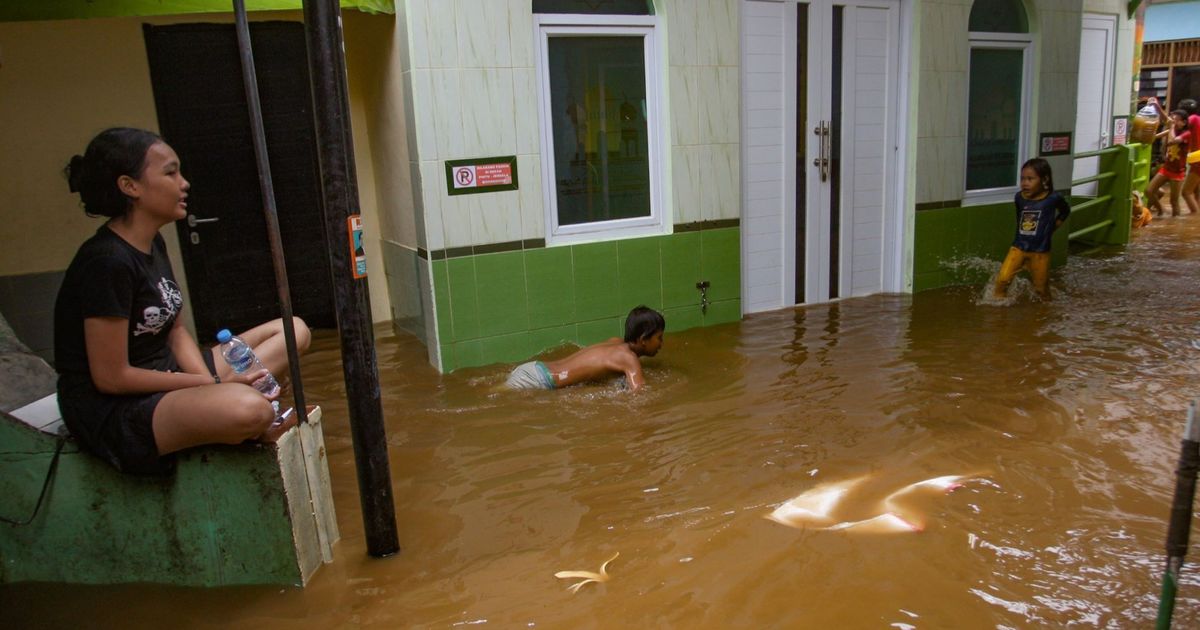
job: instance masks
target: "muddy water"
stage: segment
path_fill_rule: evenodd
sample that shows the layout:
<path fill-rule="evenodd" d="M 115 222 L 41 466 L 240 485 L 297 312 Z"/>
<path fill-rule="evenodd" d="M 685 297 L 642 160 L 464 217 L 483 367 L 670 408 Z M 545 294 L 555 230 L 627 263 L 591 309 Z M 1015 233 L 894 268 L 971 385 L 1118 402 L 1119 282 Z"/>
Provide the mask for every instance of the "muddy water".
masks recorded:
<path fill-rule="evenodd" d="M 1155 615 L 1173 467 L 1187 402 L 1200 392 L 1200 219 L 1156 221 L 1129 247 L 1079 256 L 1054 276 L 1055 302 L 1037 304 L 1026 295 L 1007 307 L 988 304 L 979 288 L 874 297 L 749 317 L 739 324 L 668 334 L 663 352 L 645 363 L 650 387 L 634 396 L 606 384 L 550 393 L 494 393 L 505 376 L 499 367 L 435 374 L 414 339 L 396 335 L 378 339 L 402 554 L 386 560 L 366 558 L 336 344 L 326 336 L 304 363 L 309 395 L 323 404 L 342 539 L 335 564 L 324 567 L 307 589 L 18 586 L 0 588 L 0 616 L 24 625 L 311 627 L 813 627 L 975 628 L 1060 626 L 1145 627 Z M 913 497 L 907 513 L 924 531 L 884 535 L 787 527 L 764 519 L 778 504 L 824 483 L 866 477 L 838 506 L 833 520 L 858 520 L 879 513 L 881 497 L 904 484 L 942 475 L 967 475 L 963 488 Z M 1175 617 L 1182 628 L 1200 625 L 1200 569 L 1189 566 Z M 569 593 L 557 570 L 594 570 L 616 552 L 608 581 Z"/>

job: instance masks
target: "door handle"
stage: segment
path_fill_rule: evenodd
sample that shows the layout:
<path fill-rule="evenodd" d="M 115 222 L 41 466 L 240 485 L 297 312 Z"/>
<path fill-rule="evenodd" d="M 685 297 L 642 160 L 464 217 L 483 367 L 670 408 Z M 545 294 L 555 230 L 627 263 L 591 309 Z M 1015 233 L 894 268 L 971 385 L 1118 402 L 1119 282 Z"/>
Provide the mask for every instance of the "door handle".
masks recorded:
<path fill-rule="evenodd" d="M 814 134 L 818 136 L 818 157 L 813 159 L 813 165 L 819 168 L 820 176 L 822 182 L 827 181 L 829 164 L 829 127 L 826 121 L 819 121 L 818 125 L 813 129 Z"/>
<path fill-rule="evenodd" d="M 197 224 L 210 223 L 219 221 L 219 217 L 205 218 L 198 218 L 193 214 L 189 214 L 187 217 L 187 223 L 189 227 L 195 227 Z"/>

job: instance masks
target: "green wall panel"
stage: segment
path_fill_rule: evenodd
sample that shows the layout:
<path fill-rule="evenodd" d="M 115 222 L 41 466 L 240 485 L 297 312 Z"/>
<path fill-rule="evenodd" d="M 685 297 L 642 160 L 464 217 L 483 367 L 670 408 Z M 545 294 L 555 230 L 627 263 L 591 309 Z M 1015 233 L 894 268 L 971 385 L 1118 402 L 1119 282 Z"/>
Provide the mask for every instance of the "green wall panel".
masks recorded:
<path fill-rule="evenodd" d="M 447 268 L 450 293 L 450 303 L 453 334 L 451 339 L 458 340 L 474 339 L 480 337 L 480 327 L 476 287 L 475 265 L 473 257 L 451 259 L 447 261 Z"/>
<path fill-rule="evenodd" d="M 707 295 L 709 300 L 714 301 L 740 298 L 740 230 L 732 228 L 701 231 L 701 273 L 710 284 Z"/>
<path fill-rule="evenodd" d="M 580 320 L 589 320 L 622 315 L 631 307 L 623 307 L 620 300 L 617 268 L 617 242 L 604 242 L 572 246 L 572 251 L 576 316 Z"/>
<path fill-rule="evenodd" d="M 579 345 L 586 345 L 599 342 L 614 337 L 623 337 L 623 316 L 578 323 L 577 326 L 578 334 L 577 338 Z"/>
<path fill-rule="evenodd" d="M 683 307 L 669 308 L 664 311 L 664 317 L 666 324 L 668 334 L 691 328 L 698 327 L 703 325 L 703 316 L 699 308 L 692 306 Z"/>
<path fill-rule="evenodd" d="M 431 262 L 433 279 L 436 316 L 437 325 L 441 343 L 454 340 L 448 273 L 448 265 L 446 260 Z"/>
<path fill-rule="evenodd" d="M 454 352 L 456 364 L 454 369 L 465 367 L 484 365 L 483 344 L 481 340 L 476 339 L 455 343 Z"/>
<path fill-rule="evenodd" d="M 527 331 L 489 337 L 481 339 L 481 351 L 483 356 L 490 361 L 520 362 L 525 360 L 536 353 L 531 344 L 531 334 Z"/>
<path fill-rule="evenodd" d="M 696 306 L 700 301 L 700 295 L 695 285 L 700 280 L 701 260 L 701 232 L 687 232 L 663 238 L 660 247 L 662 260 L 662 276 L 664 307 L 670 309 L 675 307 Z"/>
<path fill-rule="evenodd" d="M 528 299 L 529 325 L 535 329 L 566 324 L 575 322 L 575 292 L 571 249 L 566 247 L 544 248 L 525 251 L 525 276 Z"/>
<path fill-rule="evenodd" d="M 528 330 L 530 323 L 528 311 L 525 276 L 525 260 L 521 251 L 474 256 L 476 285 L 475 290 L 479 314 L 479 336 L 486 337 Z"/>
<path fill-rule="evenodd" d="M 660 237 L 650 237 L 625 240 L 617 242 L 619 293 L 619 303 L 625 313 L 634 306 L 645 305 L 655 309 L 662 309 L 663 295 L 660 255 Z"/>
<path fill-rule="evenodd" d="M 703 315 L 705 325 L 713 325 L 739 321 L 741 317 L 740 308 L 740 299 L 724 300 L 715 302 L 709 305 L 707 312 Z"/>
<path fill-rule="evenodd" d="M 577 325 L 573 324 L 531 330 L 529 334 L 529 340 L 531 349 L 530 356 L 567 344 L 577 344 Z"/>

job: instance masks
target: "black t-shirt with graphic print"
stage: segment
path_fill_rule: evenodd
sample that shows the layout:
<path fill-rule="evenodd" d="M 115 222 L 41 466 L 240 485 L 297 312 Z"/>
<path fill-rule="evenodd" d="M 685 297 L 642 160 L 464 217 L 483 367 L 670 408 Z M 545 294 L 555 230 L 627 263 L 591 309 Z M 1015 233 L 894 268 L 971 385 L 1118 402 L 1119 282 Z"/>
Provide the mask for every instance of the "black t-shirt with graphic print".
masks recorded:
<path fill-rule="evenodd" d="M 128 320 L 128 360 L 130 365 L 148 369 L 175 369 L 175 360 L 166 341 L 182 306 L 182 294 L 174 279 L 161 235 L 156 235 L 150 254 L 142 253 L 104 225 L 82 245 L 66 272 L 55 306 L 55 367 L 62 376 L 90 376 L 84 333 L 84 320 L 91 317 L 118 317 Z"/>

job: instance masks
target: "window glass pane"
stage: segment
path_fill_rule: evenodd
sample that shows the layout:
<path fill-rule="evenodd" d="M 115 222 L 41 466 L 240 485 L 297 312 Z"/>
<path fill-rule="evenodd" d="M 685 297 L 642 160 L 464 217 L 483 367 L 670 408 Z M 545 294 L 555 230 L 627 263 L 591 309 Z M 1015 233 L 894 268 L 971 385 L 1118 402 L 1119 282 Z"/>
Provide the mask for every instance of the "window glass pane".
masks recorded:
<path fill-rule="evenodd" d="M 610 15 L 654 15 L 652 0 L 532 0 L 533 13 L 597 14 Z"/>
<path fill-rule="evenodd" d="M 646 86 L 642 37 L 607 36 L 603 37 L 550 37 L 548 44 L 548 64 L 559 226 L 601 221 L 651 216 L 648 146 Z"/>
<path fill-rule="evenodd" d="M 1025 10 L 1020 0 L 975 0 L 969 18 L 969 30 L 973 32 L 988 32 L 1027 33 L 1029 28 Z"/>
<path fill-rule="evenodd" d="M 975 48 L 970 51 L 967 156 L 967 190 L 974 190 L 1017 185 L 1020 134 L 1023 99 L 1022 94 L 1023 51 L 1018 49 L 987 49 Z"/>

